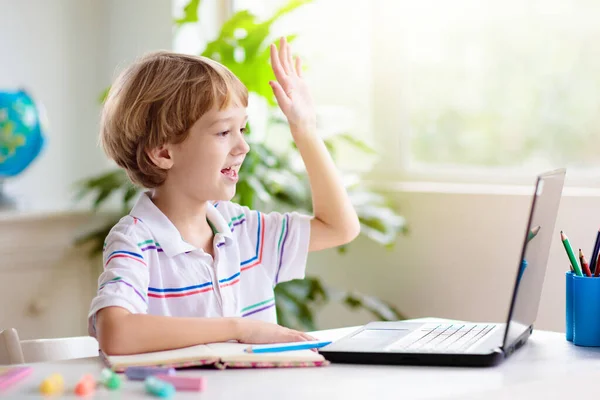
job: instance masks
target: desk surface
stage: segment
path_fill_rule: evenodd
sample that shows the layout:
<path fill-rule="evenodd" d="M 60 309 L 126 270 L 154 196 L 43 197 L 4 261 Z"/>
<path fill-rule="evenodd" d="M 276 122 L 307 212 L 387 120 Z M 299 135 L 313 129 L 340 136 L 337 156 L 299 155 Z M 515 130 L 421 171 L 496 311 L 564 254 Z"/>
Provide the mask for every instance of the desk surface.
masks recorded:
<path fill-rule="evenodd" d="M 503 393 L 516 394 L 510 398 L 532 398 L 530 393 L 536 386 L 547 387 L 546 382 L 559 382 L 582 372 L 589 373 L 600 372 L 600 348 L 589 349 L 577 347 L 566 341 L 563 333 L 534 331 L 527 344 L 499 366 L 490 368 L 465 368 L 351 365 L 333 364 L 327 367 L 315 368 L 252 370 L 181 370 L 179 374 L 201 375 L 207 378 L 207 389 L 201 395 L 202 399 L 369 399 L 403 398 L 408 399 L 490 398 L 502 398 Z M 64 398 L 76 398 L 72 391 L 79 378 L 85 373 L 99 374 L 103 366 L 97 357 L 69 361 L 34 364 L 34 372 L 29 378 L 3 393 L 3 398 L 39 398 L 38 385 L 48 375 L 55 372 L 62 373 L 65 378 L 66 391 Z M 124 386 L 117 392 L 110 392 L 103 388 L 98 390 L 94 398 L 129 399 L 152 398 L 145 394 L 142 383 L 124 380 Z M 313 335 L 322 340 L 333 340 L 349 333 L 356 328 L 344 328 L 333 330 L 314 332 Z M 198 393 L 178 392 L 172 399 L 198 398 Z"/>

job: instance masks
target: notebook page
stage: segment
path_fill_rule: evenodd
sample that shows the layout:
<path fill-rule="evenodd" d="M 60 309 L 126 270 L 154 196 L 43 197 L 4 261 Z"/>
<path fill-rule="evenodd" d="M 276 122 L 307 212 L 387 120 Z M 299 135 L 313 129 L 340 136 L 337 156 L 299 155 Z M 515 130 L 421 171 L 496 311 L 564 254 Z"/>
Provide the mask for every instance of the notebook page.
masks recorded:
<path fill-rule="evenodd" d="M 130 355 L 114 356 L 107 356 L 108 361 L 115 367 L 140 366 L 166 365 L 185 362 L 191 362 L 203 360 L 210 360 L 217 361 L 218 359 L 210 348 L 206 345 L 197 345 L 188 347 L 170 350 Z"/>
<path fill-rule="evenodd" d="M 214 355 L 220 358 L 221 362 L 225 363 L 238 362 L 313 362 L 324 361 L 324 357 L 318 353 L 311 350 L 299 350 L 268 353 L 247 353 L 243 350 L 249 346 L 248 344 L 232 343 L 212 343 L 205 346 L 210 347 Z"/>

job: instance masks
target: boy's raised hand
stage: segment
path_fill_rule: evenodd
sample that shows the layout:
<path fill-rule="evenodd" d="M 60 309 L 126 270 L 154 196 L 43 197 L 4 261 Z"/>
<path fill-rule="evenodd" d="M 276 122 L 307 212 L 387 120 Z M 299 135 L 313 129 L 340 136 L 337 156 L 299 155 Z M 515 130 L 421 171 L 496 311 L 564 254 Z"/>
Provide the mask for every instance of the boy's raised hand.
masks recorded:
<path fill-rule="evenodd" d="M 278 50 L 275 44 L 272 44 L 270 50 L 272 68 L 276 77 L 276 81 L 269 81 L 279 105 L 291 126 L 305 130 L 314 131 L 316 127 L 316 113 L 312 98 L 307 83 L 302 79 L 301 61 L 299 57 L 292 60 L 291 49 L 285 38 L 280 38 L 280 49 Z"/>
<path fill-rule="evenodd" d="M 360 233 L 360 222 L 340 176 L 323 140 L 318 135 L 316 129 L 316 111 L 306 82 L 302 78 L 301 63 L 299 57 L 293 63 L 290 48 L 285 39 L 281 38 L 279 52 L 273 44 L 270 49 L 271 63 L 277 80 L 270 82 L 278 103 L 289 123 L 293 139 L 305 165 L 310 183 L 313 207 L 313 217 L 310 222 L 310 230 L 309 251 L 316 251 L 343 245 L 354 239 Z M 281 332 L 274 332 L 277 336 Z"/>

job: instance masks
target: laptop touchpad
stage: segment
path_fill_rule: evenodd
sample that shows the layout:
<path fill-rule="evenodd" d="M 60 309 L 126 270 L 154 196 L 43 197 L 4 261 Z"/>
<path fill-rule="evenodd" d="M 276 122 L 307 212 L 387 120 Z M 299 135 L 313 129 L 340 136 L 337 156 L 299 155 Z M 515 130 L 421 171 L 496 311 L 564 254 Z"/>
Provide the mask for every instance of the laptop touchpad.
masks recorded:
<path fill-rule="evenodd" d="M 375 348 L 380 349 L 400 339 L 410 333 L 413 329 L 365 329 L 348 338 L 346 342 L 345 340 L 346 345 L 352 346 L 356 346 L 357 349 L 364 350 Z"/>

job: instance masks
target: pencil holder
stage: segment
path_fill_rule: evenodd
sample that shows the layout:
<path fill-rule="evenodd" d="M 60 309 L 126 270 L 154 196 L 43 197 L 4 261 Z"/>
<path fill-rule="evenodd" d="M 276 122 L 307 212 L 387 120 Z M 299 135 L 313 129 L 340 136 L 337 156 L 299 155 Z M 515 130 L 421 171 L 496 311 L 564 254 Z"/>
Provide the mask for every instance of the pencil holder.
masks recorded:
<path fill-rule="evenodd" d="M 600 278 L 582 276 L 578 276 L 570 272 L 566 272 L 566 337 L 576 345 L 589 347 L 600 346 Z"/>
<path fill-rule="evenodd" d="M 565 275 L 566 289 L 565 294 L 566 292 L 566 322 L 565 326 L 566 338 L 569 341 L 573 342 L 573 310 L 572 301 L 573 301 L 572 294 L 572 283 L 574 274 L 570 271 L 567 271 Z"/>

